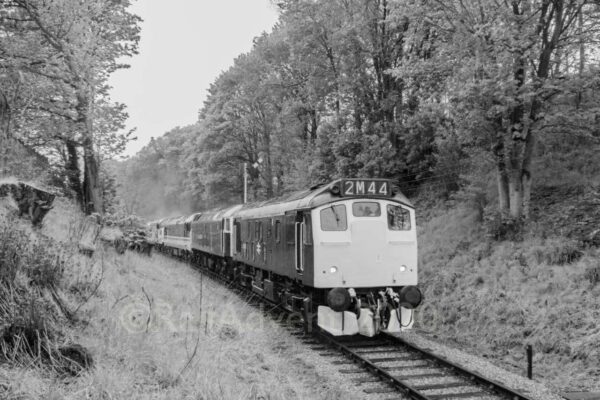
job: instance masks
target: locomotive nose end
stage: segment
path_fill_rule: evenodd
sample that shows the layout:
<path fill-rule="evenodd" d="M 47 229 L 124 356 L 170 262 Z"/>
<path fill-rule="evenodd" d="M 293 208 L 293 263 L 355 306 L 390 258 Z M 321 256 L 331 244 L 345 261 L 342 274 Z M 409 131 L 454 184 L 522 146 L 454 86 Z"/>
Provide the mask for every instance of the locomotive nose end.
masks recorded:
<path fill-rule="evenodd" d="M 348 310 L 351 304 L 351 298 L 350 294 L 347 289 L 343 288 L 333 288 L 328 292 L 327 297 L 327 303 L 330 308 L 335 311 L 339 312 Z"/>
<path fill-rule="evenodd" d="M 420 290 L 415 286 L 406 286 L 401 289 L 399 293 L 400 305 L 405 308 L 409 309 L 413 309 L 417 307 L 422 301 L 422 294 Z"/>

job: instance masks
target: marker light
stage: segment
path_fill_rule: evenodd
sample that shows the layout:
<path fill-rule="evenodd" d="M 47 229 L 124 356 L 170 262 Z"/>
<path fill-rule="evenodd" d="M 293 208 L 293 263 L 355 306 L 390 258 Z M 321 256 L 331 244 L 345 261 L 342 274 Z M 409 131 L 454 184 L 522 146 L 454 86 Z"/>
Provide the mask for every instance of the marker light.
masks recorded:
<path fill-rule="evenodd" d="M 407 269 L 408 268 L 404 265 L 401 265 L 400 268 L 400 272 L 405 272 Z"/>
<path fill-rule="evenodd" d="M 332 274 L 337 272 L 337 270 L 338 270 L 336 266 L 332 266 L 330 269 L 330 273 L 332 273 Z"/>
<path fill-rule="evenodd" d="M 331 193 L 334 195 L 340 195 L 341 191 L 339 186 L 338 185 L 334 185 L 334 186 L 330 188 Z"/>

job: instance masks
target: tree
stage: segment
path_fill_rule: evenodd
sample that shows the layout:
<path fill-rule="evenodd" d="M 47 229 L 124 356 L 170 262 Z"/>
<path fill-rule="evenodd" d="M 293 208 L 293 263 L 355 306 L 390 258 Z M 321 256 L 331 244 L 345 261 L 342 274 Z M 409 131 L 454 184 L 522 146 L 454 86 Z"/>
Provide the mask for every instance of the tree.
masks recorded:
<path fill-rule="evenodd" d="M 110 0 L 92 1 L 67 0 L 52 2 L 33 0 L 15 0 L 8 3 L 8 13 L 11 25 L 10 34 L 21 39 L 17 45 L 10 47 L 3 43 L 3 53 L 10 59 L 15 70 L 34 75 L 40 79 L 36 82 L 49 82 L 51 87 L 50 93 L 43 103 L 38 101 L 34 111 L 61 117 L 73 123 L 72 133 L 64 138 L 68 157 L 77 157 L 76 147 L 81 146 L 84 160 L 83 204 L 86 212 L 102 211 L 102 189 L 100 183 L 96 141 L 99 130 L 95 125 L 100 107 L 108 110 L 105 105 L 97 104 L 98 99 L 106 95 L 106 80 L 109 74 L 124 66 L 117 61 L 122 57 L 135 54 L 139 38 L 139 17 L 128 12 L 129 0 L 115 1 Z M 118 125 L 124 116 L 122 107 L 118 105 L 104 115 Z M 72 170 L 70 180 L 74 186 L 77 170 Z M 73 169 L 78 163 L 72 158 L 67 164 Z"/>
<path fill-rule="evenodd" d="M 443 45 L 437 48 L 434 56 L 427 60 L 414 60 L 418 65 L 441 64 L 453 73 L 447 77 L 444 95 L 450 97 L 450 108 L 481 121 L 480 126 L 488 136 L 483 142 L 489 144 L 496 161 L 500 212 L 513 218 L 529 217 L 530 212 L 530 200 L 533 176 L 532 167 L 536 142 L 544 115 L 544 107 L 553 97 L 568 92 L 566 81 L 574 77 L 551 74 L 560 61 L 558 52 L 598 37 L 597 16 L 587 13 L 588 22 L 585 32 L 577 28 L 578 16 L 596 7 L 592 2 L 575 0 L 515 0 L 508 2 L 481 1 L 475 2 L 424 0 L 420 5 L 419 11 L 424 17 L 415 16 L 428 30 L 433 31 Z M 455 119 L 460 121 L 460 116 L 455 114 Z M 475 133 L 467 127 L 467 131 Z"/>

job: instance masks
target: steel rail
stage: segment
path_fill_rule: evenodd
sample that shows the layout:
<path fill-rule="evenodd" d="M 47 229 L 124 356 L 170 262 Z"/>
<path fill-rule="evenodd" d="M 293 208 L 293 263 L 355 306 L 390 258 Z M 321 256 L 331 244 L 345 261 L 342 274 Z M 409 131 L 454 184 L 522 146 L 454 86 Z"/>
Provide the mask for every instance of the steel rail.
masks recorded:
<path fill-rule="evenodd" d="M 313 334 L 317 339 L 334 347 L 345 355 L 349 357 L 354 361 L 360 363 L 362 367 L 372 374 L 376 375 L 381 380 L 389 384 L 403 394 L 404 394 L 415 400 L 434 400 L 422 393 L 407 383 L 395 377 L 376 364 L 352 350 L 341 342 L 326 334 L 319 330 L 316 330 Z"/>
<path fill-rule="evenodd" d="M 485 392 L 479 395 L 473 393 L 471 397 L 481 397 L 485 395 L 496 395 L 514 400 L 531 400 L 533 399 L 516 390 L 511 389 L 501 383 L 494 381 L 467 369 L 431 351 L 408 342 L 403 339 L 388 333 L 381 333 L 374 339 L 383 339 L 383 343 L 377 347 L 389 346 L 419 354 L 421 360 L 430 360 L 439 367 L 445 369 L 449 376 L 461 376 L 481 388 Z M 381 379 L 381 381 L 389 384 L 413 400 L 433 399 L 443 399 L 445 395 L 425 395 L 423 391 L 442 388 L 443 384 L 415 385 L 411 386 L 400 378 L 395 377 L 382 367 L 364 357 L 361 353 L 353 350 L 342 341 L 320 331 L 314 334 L 322 341 L 334 347 L 360 365 L 366 370 Z M 364 344 L 356 344 L 356 348 L 368 346 L 368 341 Z M 447 393 L 447 398 L 455 398 L 451 393 Z M 456 398 L 461 393 L 455 393 Z"/>
<path fill-rule="evenodd" d="M 531 398 L 515 390 L 511 389 L 499 382 L 486 378 L 477 372 L 471 371 L 441 356 L 435 354 L 429 350 L 408 342 L 402 338 L 386 333 L 381 334 L 393 342 L 396 342 L 405 347 L 420 354 L 436 363 L 453 371 L 462 376 L 472 380 L 483 386 L 486 386 L 493 391 L 500 395 L 509 396 L 513 400 L 532 400 Z"/>

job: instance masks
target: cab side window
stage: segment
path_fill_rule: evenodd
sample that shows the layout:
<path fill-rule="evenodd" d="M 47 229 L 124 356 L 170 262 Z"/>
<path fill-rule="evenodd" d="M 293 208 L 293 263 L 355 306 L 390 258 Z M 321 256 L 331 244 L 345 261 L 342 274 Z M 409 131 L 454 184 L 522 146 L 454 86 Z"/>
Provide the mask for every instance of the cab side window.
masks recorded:
<path fill-rule="evenodd" d="M 409 210 L 397 205 L 387 205 L 388 225 L 388 229 L 395 231 L 406 231 L 411 230 L 410 214 Z"/>
<path fill-rule="evenodd" d="M 346 209 L 345 205 L 341 204 L 342 205 L 333 205 L 326 208 L 320 211 L 320 223 L 322 231 L 345 231 L 347 228 L 347 222 Z"/>
<path fill-rule="evenodd" d="M 304 222 L 302 226 L 303 230 L 303 243 L 306 245 L 312 245 L 313 243 L 312 226 L 310 215 L 305 215 L 305 217 Z"/>

